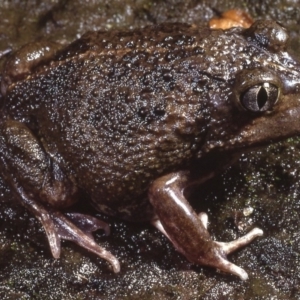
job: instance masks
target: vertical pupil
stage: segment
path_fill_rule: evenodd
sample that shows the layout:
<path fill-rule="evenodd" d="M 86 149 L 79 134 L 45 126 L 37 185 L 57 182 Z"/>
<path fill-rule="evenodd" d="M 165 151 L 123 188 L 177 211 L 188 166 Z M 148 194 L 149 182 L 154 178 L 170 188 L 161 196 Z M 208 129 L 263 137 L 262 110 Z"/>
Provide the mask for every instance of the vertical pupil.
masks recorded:
<path fill-rule="evenodd" d="M 258 112 L 263 112 L 269 110 L 274 106 L 278 99 L 280 91 L 278 87 L 271 83 L 265 82 L 266 83 L 261 83 L 253 86 L 249 88 L 240 95 L 240 101 L 243 107 L 249 111 Z"/>
<path fill-rule="evenodd" d="M 266 90 L 262 85 L 259 90 L 257 96 L 257 102 L 259 109 L 263 108 L 266 103 L 267 103 L 268 99 L 268 95 Z"/>

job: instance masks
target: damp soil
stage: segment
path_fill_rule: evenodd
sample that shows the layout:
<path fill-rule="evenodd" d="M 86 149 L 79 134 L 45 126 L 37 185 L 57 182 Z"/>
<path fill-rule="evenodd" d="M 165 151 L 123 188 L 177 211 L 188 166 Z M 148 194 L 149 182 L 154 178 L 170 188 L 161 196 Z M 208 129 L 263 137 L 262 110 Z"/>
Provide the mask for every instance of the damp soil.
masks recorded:
<path fill-rule="evenodd" d="M 64 241 L 60 260 L 54 260 L 51 256 L 43 228 L 35 218 L 16 202 L 15 197 L 0 179 L 0 299 L 201 299 L 300 299 L 300 219 L 300 138 L 294 138 L 242 156 L 239 162 L 197 190 L 191 201 L 198 211 L 206 211 L 210 218 L 210 231 L 217 240 L 228 241 L 242 235 L 254 226 L 264 229 L 264 236 L 231 256 L 230 260 L 246 269 L 250 277 L 245 283 L 233 276 L 218 272 L 213 269 L 192 265 L 176 251 L 162 235 L 148 224 L 133 224 L 102 216 L 84 203 L 76 205 L 73 210 L 91 214 L 107 221 L 111 227 L 111 235 L 107 237 L 101 231 L 95 234 L 96 241 L 116 255 L 120 260 L 122 269 L 118 275 L 114 274 L 107 263 L 73 244 Z M 300 26 L 300 0 L 195 1 L 171 0 L 167 1 L 119 0 L 96 1 L 70 0 L 22 1 L 0 1 L 0 56 L 28 42 L 43 38 L 67 44 L 89 30 L 104 30 L 142 27 L 146 25 L 172 21 L 207 25 L 208 20 L 226 10 L 233 8 L 245 9 L 254 19 L 268 18 L 278 21 L 289 29 L 291 37 L 290 44 L 297 55 L 300 44 L 299 34 Z"/>

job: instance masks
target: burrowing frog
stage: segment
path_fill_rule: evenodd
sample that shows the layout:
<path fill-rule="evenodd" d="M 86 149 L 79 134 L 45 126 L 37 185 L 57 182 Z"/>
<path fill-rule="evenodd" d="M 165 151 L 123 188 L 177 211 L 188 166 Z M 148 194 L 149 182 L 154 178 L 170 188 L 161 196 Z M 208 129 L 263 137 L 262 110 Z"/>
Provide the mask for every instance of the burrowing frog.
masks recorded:
<path fill-rule="evenodd" d="M 207 230 L 207 215 L 203 213 L 197 215 L 186 200 L 189 188 L 210 178 L 221 168 L 230 164 L 245 150 L 300 133 L 300 101 L 288 95 L 300 92 L 300 65 L 286 50 L 288 35 L 284 28 L 272 21 L 257 21 L 249 29 L 235 28 L 223 31 L 181 24 L 167 24 L 131 31 L 89 32 L 65 48 L 53 53 L 41 43 L 40 50 L 29 53 L 24 47 L 8 60 L 2 75 L 1 89 L 2 115 L 0 127 L 0 161 L 2 176 L 14 191 L 20 201 L 42 222 L 48 237 L 53 257 L 58 258 L 60 254 L 60 240 L 65 239 L 73 241 L 110 262 L 115 272 L 120 270 L 119 262 L 113 255 L 94 242 L 91 232 L 101 227 L 108 232 L 108 225 L 94 218 L 79 214 L 63 214 L 59 211 L 78 200 L 81 190 L 88 194 L 95 208 L 101 212 L 127 220 L 152 222 L 188 260 L 194 263 L 211 266 L 247 279 L 247 272 L 227 260 L 226 255 L 247 244 L 263 232 L 256 227 L 242 238 L 228 243 L 213 241 Z"/>

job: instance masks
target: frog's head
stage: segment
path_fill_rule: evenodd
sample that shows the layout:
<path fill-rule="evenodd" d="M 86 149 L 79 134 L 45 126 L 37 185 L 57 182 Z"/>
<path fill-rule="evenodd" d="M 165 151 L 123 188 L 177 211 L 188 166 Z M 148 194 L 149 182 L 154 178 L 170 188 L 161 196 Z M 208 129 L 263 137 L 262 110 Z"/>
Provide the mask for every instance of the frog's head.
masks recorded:
<path fill-rule="evenodd" d="M 265 144 L 288 137 L 300 134 L 300 63 L 292 57 L 286 49 L 288 38 L 286 30 L 280 25 L 272 21 L 259 21 L 243 32 L 243 39 L 247 41 L 250 54 L 246 63 L 237 71 L 230 87 L 231 92 L 228 98 L 215 101 L 215 111 L 211 127 L 215 129 L 218 122 L 216 133 L 209 133 L 204 148 L 205 152 L 218 149 L 236 151 Z M 245 47 L 237 56 L 237 61 L 243 61 L 245 54 Z M 216 116 L 220 112 L 228 119 Z"/>

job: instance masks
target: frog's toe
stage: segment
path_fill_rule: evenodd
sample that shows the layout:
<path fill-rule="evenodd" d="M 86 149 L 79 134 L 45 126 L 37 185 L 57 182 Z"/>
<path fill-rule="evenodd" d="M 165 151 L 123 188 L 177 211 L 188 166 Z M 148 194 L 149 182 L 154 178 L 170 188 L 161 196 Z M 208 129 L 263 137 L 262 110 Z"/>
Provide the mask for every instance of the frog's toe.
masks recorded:
<path fill-rule="evenodd" d="M 221 249 L 225 252 L 223 253 L 229 254 L 237 250 L 238 249 L 247 245 L 253 240 L 257 237 L 264 235 L 262 230 L 258 228 L 255 228 L 253 229 L 245 235 L 240 238 L 235 240 L 231 242 L 223 243 L 225 242 L 216 242 L 223 248 Z"/>
<path fill-rule="evenodd" d="M 254 228 L 249 232 L 245 235 L 233 241 L 229 242 L 220 242 L 209 240 L 204 240 L 203 243 L 207 245 L 200 246 L 207 251 L 197 256 L 190 255 L 190 253 L 184 253 L 189 260 L 193 262 L 214 267 L 224 272 L 236 275 L 243 280 L 248 280 L 248 275 L 245 270 L 227 260 L 227 255 L 247 245 L 251 242 L 256 238 L 263 235 L 263 231 L 258 228 Z M 206 230 L 208 221 L 207 216 L 204 212 L 198 215 L 198 216 L 202 223 Z"/>
<path fill-rule="evenodd" d="M 97 244 L 90 233 L 98 229 L 103 229 L 107 235 L 109 232 L 109 228 L 108 224 L 90 216 L 81 214 L 71 213 L 67 217 L 58 211 L 50 207 L 46 207 L 38 201 L 28 196 L 21 185 L 14 181 L 14 186 L 20 197 L 18 198 L 24 206 L 28 208 L 37 218 L 42 224 L 45 230 L 49 243 L 52 254 L 54 258 L 59 258 L 61 251 L 61 240 L 69 240 L 75 243 L 109 262 L 112 266 L 114 272 L 117 273 L 120 271 L 120 265 L 118 259 L 109 252 Z"/>
<path fill-rule="evenodd" d="M 109 262 L 112 266 L 114 272 L 117 273 L 120 271 L 120 265 L 118 259 L 109 252 L 97 244 L 91 234 L 91 232 L 101 228 L 107 233 L 109 233 L 109 229 L 107 224 L 95 218 L 88 216 L 80 214 L 71 214 L 67 215 L 73 220 L 71 221 L 61 213 L 58 211 L 51 210 L 51 215 L 58 235 L 60 239 L 67 240 L 77 243 L 80 246 L 84 248 Z"/>
<path fill-rule="evenodd" d="M 168 238 L 177 250 L 183 254 L 190 262 L 197 264 L 213 267 L 238 276 L 245 281 L 248 277 L 247 273 L 241 268 L 228 261 L 226 256 L 232 252 L 248 244 L 254 239 L 264 233 L 257 227 L 244 236 L 234 241 L 226 243 L 214 241 L 208 231 L 208 216 L 204 213 L 196 214 L 186 199 L 183 192 L 185 185 L 188 181 L 189 177 L 189 173 L 185 172 L 180 172 L 176 173 L 171 173 L 160 178 L 153 182 L 149 190 L 149 198 L 155 210 L 156 214 L 155 218 L 152 220 L 152 224 Z"/>
<path fill-rule="evenodd" d="M 229 273 L 236 275 L 243 280 L 248 280 L 248 275 L 245 270 L 232 263 L 228 261 L 226 256 L 231 253 L 238 249 L 247 245 L 253 240 L 258 237 L 263 235 L 263 231 L 259 228 L 255 228 L 242 237 L 233 241 L 229 242 L 222 242 L 212 241 L 208 248 L 209 250 L 207 254 L 200 258 L 200 263 L 208 265 L 215 267 L 220 270 Z"/>
<path fill-rule="evenodd" d="M 205 229 L 209 228 L 208 227 L 208 215 L 206 213 L 202 212 L 198 214 L 198 217 Z"/>
<path fill-rule="evenodd" d="M 246 271 L 238 266 L 228 261 L 227 256 L 229 254 L 240 248 L 245 246 L 257 237 L 263 235 L 263 231 L 259 228 L 255 228 L 248 233 L 242 237 L 233 241 L 229 242 L 221 242 L 213 241 L 209 238 L 210 239 L 200 239 L 197 251 L 191 251 L 191 250 L 188 244 L 184 245 L 180 245 L 174 241 L 172 234 L 170 235 L 166 232 L 161 222 L 157 219 L 152 222 L 155 227 L 161 231 L 172 243 L 176 249 L 184 255 L 187 259 L 193 263 L 203 265 L 210 266 L 218 269 L 224 272 L 236 275 L 242 280 L 248 280 L 248 275 Z M 207 214 L 202 213 L 197 216 L 205 229 L 207 229 L 208 219 Z"/>
<path fill-rule="evenodd" d="M 87 235 L 93 238 L 92 234 L 91 233 L 101 229 L 105 232 L 106 236 L 110 234 L 110 229 L 109 225 L 105 222 L 94 217 L 85 214 L 77 213 L 65 213 L 66 216 L 76 225 Z"/>
<path fill-rule="evenodd" d="M 246 271 L 238 266 L 230 262 L 224 257 L 218 256 L 216 260 L 214 262 L 213 266 L 218 269 L 224 272 L 232 274 L 237 276 L 242 280 L 247 280 L 249 277 Z"/>
<path fill-rule="evenodd" d="M 43 211 L 43 216 L 42 218 L 37 215 L 41 222 L 46 232 L 53 257 L 57 259 L 60 257 L 61 249 L 61 240 L 68 240 L 76 243 L 80 246 L 84 248 L 109 262 L 112 266 L 114 272 L 117 273 L 120 271 L 120 265 L 118 259 L 109 252 L 96 243 L 91 233 L 92 232 L 98 229 L 103 229 L 107 235 L 109 232 L 109 226 L 104 222 L 93 217 L 87 215 L 74 213 L 70 213 L 65 216 L 61 213 L 52 209 L 46 210 L 42 210 L 39 206 L 39 213 Z"/>

